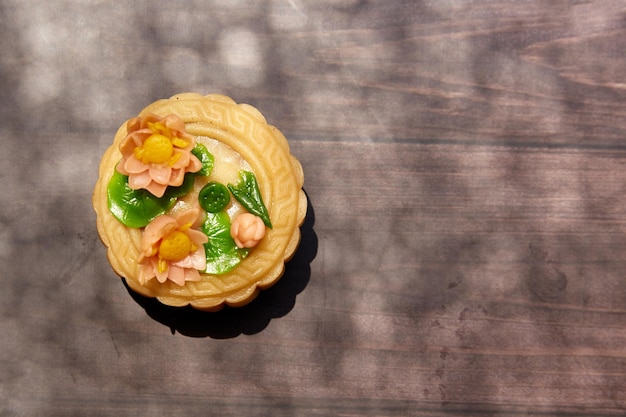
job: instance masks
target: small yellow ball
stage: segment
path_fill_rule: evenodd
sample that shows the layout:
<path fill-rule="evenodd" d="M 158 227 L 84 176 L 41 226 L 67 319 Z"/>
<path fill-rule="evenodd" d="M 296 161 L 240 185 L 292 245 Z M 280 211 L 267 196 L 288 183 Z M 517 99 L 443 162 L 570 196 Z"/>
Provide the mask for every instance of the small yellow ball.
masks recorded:
<path fill-rule="evenodd" d="M 141 153 L 142 161 L 145 163 L 153 163 L 162 164 L 168 162 L 173 154 L 174 148 L 170 138 L 159 134 L 153 134 L 144 141 L 143 146 L 143 152 Z"/>
<path fill-rule="evenodd" d="M 158 253 L 160 258 L 172 262 L 176 262 L 183 259 L 192 251 L 193 245 L 192 241 L 185 233 L 178 231 L 174 231 L 163 238 L 160 245 Z"/>

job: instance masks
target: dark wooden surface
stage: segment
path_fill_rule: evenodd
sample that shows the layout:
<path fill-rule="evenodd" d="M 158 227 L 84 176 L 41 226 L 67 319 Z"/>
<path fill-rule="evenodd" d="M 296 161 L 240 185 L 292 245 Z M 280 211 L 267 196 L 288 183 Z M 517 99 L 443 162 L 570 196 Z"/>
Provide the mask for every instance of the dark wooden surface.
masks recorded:
<path fill-rule="evenodd" d="M 189 2 L 188 9 L 166 1 L 139 1 L 123 7 L 114 2 L 48 1 L 29 0 L 0 2 L 0 116 L 2 200 L 0 207 L 0 416 L 243 415 L 430 416 L 614 416 L 626 414 L 626 6 L 623 1 L 290 0 Z M 289 139 L 294 153 L 303 163 L 310 205 L 301 247 L 282 280 L 247 307 L 208 315 L 166 308 L 131 295 L 109 267 L 97 235 L 90 201 L 98 160 L 119 126 L 151 101 L 185 91 L 225 94 L 258 107 Z"/>

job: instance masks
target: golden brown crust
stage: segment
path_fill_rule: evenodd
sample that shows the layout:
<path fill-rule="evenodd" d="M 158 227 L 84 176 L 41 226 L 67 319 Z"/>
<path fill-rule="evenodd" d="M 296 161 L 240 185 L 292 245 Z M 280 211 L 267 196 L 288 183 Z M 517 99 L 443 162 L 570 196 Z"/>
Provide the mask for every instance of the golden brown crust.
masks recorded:
<path fill-rule="evenodd" d="M 267 124 L 265 119 L 258 110 L 248 104 L 237 104 L 227 96 L 187 93 L 154 102 L 139 114 L 154 113 L 161 116 L 176 114 L 182 118 L 186 125 L 186 131 L 193 135 L 211 137 L 229 146 L 243 157 L 250 165 L 256 176 L 273 225 L 259 245 L 231 272 L 221 275 L 203 275 L 200 282 L 188 282 L 182 287 L 168 281 L 162 285 L 153 279 L 144 285 L 139 284 L 137 259 L 141 237 L 141 230 L 128 228 L 116 220 L 109 211 L 107 200 L 107 186 L 113 173 L 115 164 L 120 160 L 119 144 L 126 134 L 126 124 L 119 129 L 112 144 L 103 155 L 93 196 L 93 205 L 97 215 L 97 227 L 102 241 L 107 248 L 107 256 L 112 267 L 118 275 L 125 277 L 130 288 L 144 296 L 155 297 L 165 304 L 173 306 L 191 305 L 196 308 L 209 311 L 219 310 L 224 305 L 238 306 L 245 305 L 255 297 L 259 290 L 273 285 L 284 272 L 284 263 L 293 256 L 300 239 L 299 227 L 305 219 L 307 203 L 306 197 L 302 189 L 304 178 L 301 166 L 297 159 L 291 155 L 287 141 L 279 130 Z"/>

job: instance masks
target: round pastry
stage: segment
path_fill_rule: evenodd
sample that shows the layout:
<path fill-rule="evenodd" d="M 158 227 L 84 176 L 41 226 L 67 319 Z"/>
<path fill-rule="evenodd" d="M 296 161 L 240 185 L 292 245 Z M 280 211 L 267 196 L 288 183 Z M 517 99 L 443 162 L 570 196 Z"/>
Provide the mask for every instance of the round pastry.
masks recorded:
<path fill-rule="evenodd" d="M 274 127 L 269 125 L 258 109 L 246 104 L 238 104 L 226 96 L 185 93 L 154 102 L 119 128 L 112 145 L 103 154 L 93 197 L 99 235 L 107 250 L 108 259 L 115 272 L 126 280 L 129 287 L 141 295 L 152 297 L 169 306 L 190 306 L 207 311 L 217 311 L 225 305 L 242 306 L 251 301 L 259 291 L 274 284 L 284 272 L 285 262 L 292 257 L 300 241 L 300 226 L 304 221 L 307 205 L 306 197 L 302 189 L 304 178 L 300 162 L 291 154 L 286 138 Z"/>

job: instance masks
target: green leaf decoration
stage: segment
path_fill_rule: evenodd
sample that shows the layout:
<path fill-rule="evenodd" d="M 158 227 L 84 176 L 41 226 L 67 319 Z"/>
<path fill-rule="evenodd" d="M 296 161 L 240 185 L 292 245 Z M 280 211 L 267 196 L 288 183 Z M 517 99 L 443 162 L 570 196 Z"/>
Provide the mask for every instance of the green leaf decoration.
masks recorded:
<path fill-rule="evenodd" d="M 214 164 L 214 158 L 212 154 L 208 150 L 204 144 L 197 143 L 193 150 L 190 152 L 194 155 L 199 159 L 202 164 L 202 169 L 195 174 L 203 176 L 209 176 L 212 171 Z"/>
<path fill-rule="evenodd" d="M 228 272 L 237 266 L 249 253 L 249 249 L 239 249 L 230 234 L 230 219 L 226 212 L 223 211 L 215 213 L 206 213 L 206 219 L 200 230 L 209 237 L 208 242 L 204 244 L 207 261 L 207 267 L 204 273 L 211 274 L 222 274 Z"/>
<path fill-rule="evenodd" d="M 193 189 L 196 173 L 191 173 L 187 172 L 184 177 L 183 184 L 177 187 L 173 187 L 171 186 L 167 188 L 162 198 L 169 198 L 175 200 L 186 195 L 190 193 Z M 151 197 L 153 195 L 149 193 Z"/>
<path fill-rule="evenodd" d="M 255 175 L 251 171 L 239 171 L 240 180 L 237 185 L 228 184 L 227 186 L 235 198 L 251 213 L 261 218 L 266 226 L 271 229 L 272 226 L 267 209 L 263 202 Z"/>
<path fill-rule="evenodd" d="M 166 212 L 174 206 L 178 198 L 187 194 L 192 190 L 195 176 L 193 173 L 186 173 L 182 186 L 176 187 L 168 187 L 165 193 L 162 197 L 156 197 L 148 191 L 143 189 L 137 190 L 131 189 L 128 185 L 128 177 L 115 170 L 107 188 L 108 207 L 115 218 L 125 225 L 132 228 L 140 228 L 145 226 L 158 216 Z"/>

